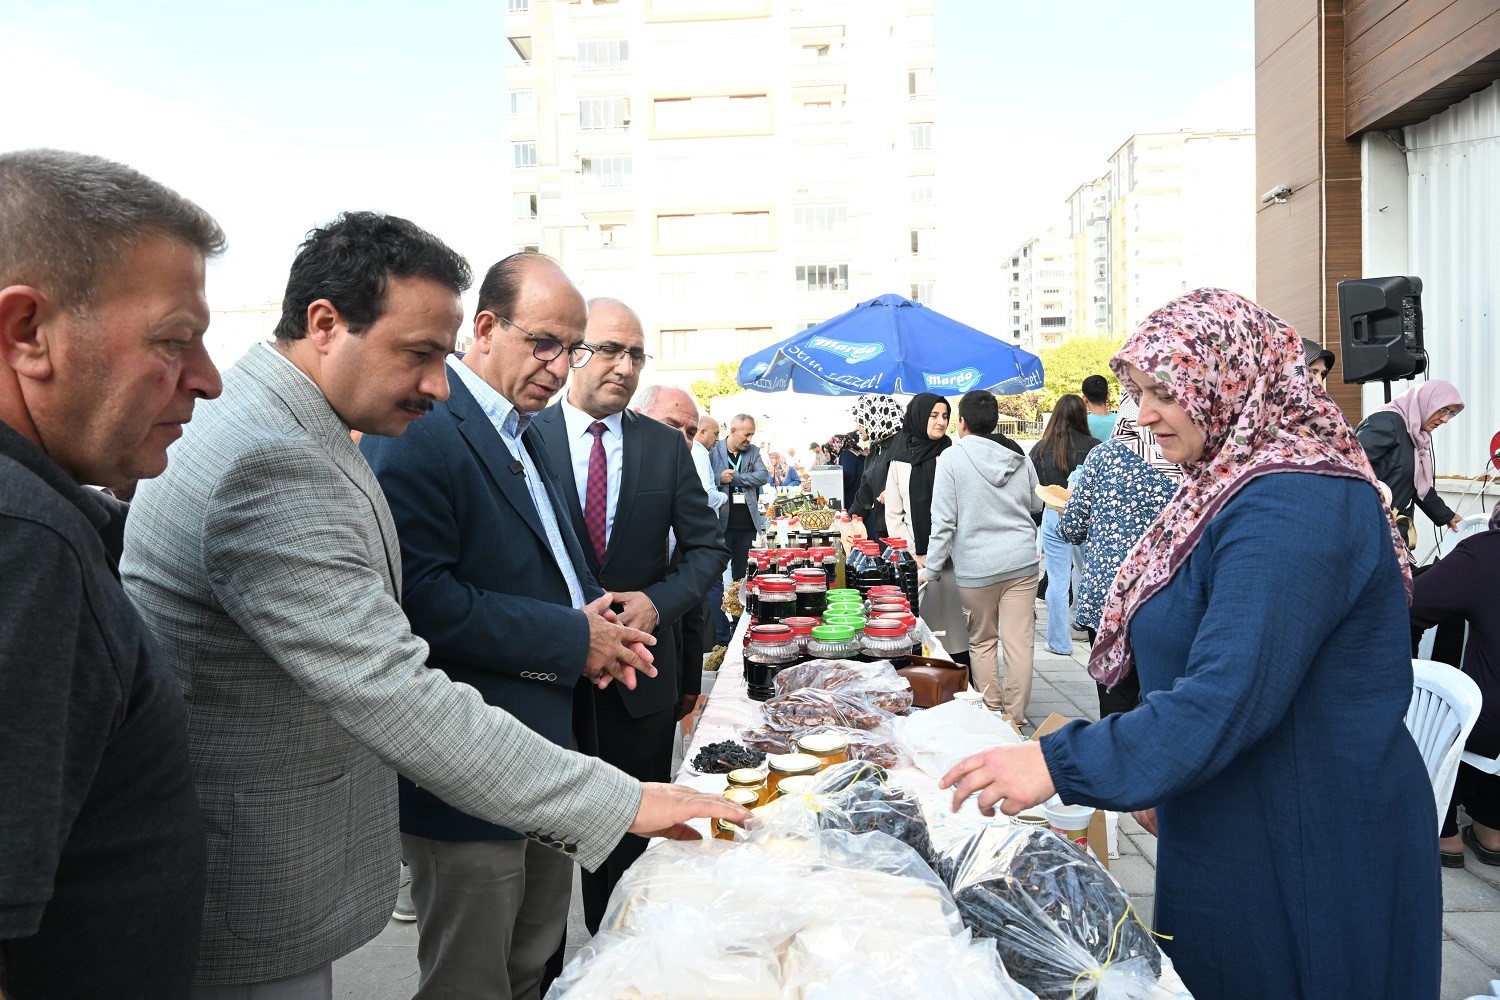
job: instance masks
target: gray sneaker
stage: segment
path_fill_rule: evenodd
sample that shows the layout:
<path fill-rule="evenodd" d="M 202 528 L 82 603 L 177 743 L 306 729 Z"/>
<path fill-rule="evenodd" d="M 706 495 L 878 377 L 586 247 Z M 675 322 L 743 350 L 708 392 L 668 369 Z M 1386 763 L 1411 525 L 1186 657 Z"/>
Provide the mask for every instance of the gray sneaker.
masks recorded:
<path fill-rule="evenodd" d="M 392 916 L 394 920 L 405 922 L 412 922 L 416 920 L 416 913 L 411 893 L 411 872 L 409 867 L 403 862 L 400 869 L 400 877 L 397 901 Z"/>

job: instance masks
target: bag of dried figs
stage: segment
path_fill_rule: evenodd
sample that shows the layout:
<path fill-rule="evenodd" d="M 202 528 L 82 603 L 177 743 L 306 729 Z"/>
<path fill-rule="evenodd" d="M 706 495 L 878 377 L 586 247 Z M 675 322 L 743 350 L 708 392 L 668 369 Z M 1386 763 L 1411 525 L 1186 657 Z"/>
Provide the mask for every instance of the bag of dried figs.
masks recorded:
<path fill-rule="evenodd" d="M 1024 826 L 990 826 L 939 858 L 934 868 L 950 887 L 965 923 L 978 935 L 994 938 L 1009 974 L 1043 1000 L 1150 1000 L 1162 968 L 1162 954 L 1117 882 L 1081 848 L 1046 829 Z"/>

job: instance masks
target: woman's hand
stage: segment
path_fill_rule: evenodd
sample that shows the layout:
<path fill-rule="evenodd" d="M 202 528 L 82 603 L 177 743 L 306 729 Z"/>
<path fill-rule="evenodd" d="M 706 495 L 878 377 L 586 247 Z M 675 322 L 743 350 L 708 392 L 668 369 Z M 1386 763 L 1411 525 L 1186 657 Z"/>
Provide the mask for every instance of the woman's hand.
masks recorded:
<path fill-rule="evenodd" d="M 1156 808 L 1152 808 L 1145 810 L 1132 812 L 1132 817 L 1148 832 L 1154 836 L 1158 835 L 1156 815 Z"/>
<path fill-rule="evenodd" d="M 966 799 L 977 793 L 979 809 L 983 815 L 993 816 L 996 804 L 1002 802 L 1001 811 L 1010 816 L 1049 799 L 1056 791 L 1038 742 L 1030 741 L 1019 744 L 998 746 L 964 759 L 945 774 L 940 783 L 940 788 L 955 787 L 952 809 L 956 812 Z"/>
<path fill-rule="evenodd" d="M 1457 531 L 1462 521 L 1461 515 L 1455 514 L 1451 520 L 1447 523 L 1447 528 L 1452 531 Z"/>

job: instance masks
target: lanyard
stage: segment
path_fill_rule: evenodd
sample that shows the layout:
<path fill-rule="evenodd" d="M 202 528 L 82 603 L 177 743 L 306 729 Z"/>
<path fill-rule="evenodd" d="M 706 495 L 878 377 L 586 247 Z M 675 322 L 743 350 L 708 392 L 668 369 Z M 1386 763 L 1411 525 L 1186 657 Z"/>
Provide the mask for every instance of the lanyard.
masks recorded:
<path fill-rule="evenodd" d="M 744 452 L 737 454 L 731 454 L 726 450 L 726 459 L 731 468 L 737 472 L 744 454 Z"/>

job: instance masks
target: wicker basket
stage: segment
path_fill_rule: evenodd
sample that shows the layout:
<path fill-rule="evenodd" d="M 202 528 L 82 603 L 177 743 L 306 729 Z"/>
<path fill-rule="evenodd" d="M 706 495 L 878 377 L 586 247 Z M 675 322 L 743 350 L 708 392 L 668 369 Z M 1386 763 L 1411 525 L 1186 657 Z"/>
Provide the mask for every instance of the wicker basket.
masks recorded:
<path fill-rule="evenodd" d="M 796 516 L 803 528 L 815 531 L 823 531 L 829 529 L 833 524 L 835 512 L 830 509 L 807 509 L 796 512 Z"/>

